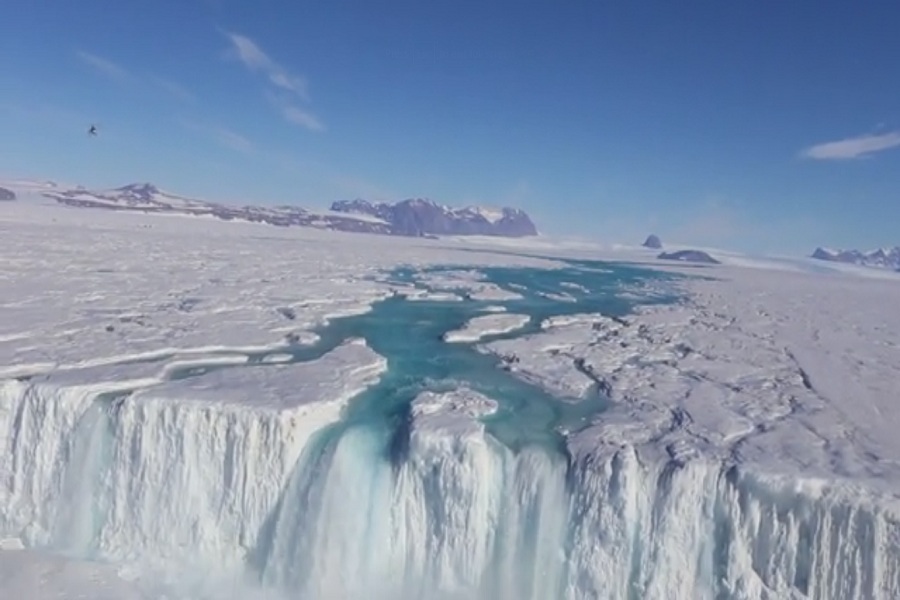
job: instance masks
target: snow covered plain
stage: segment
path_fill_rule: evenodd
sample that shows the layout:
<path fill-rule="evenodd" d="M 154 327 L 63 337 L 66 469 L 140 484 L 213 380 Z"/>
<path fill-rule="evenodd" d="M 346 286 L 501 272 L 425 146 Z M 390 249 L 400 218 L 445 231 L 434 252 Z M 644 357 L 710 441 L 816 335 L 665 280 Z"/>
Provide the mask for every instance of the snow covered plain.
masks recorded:
<path fill-rule="evenodd" d="M 524 335 L 483 344 L 512 375 L 541 386 L 571 403 L 601 394 L 609 405 L 564 436 L 562 452 L 529 446 L 513 451 L 490 436 L 490 425 L 502 417 L 502 403 L 468 388 L 424 391 L 415 398 L 400 430 L 404 435 L 349 425 L 333 436 L 352 397 L 392 375 L 371 341 L 350 340 L 316 351 L 323 323 L 370 310 L 373 302 L 397 294 L 429 300 L 422 286 L 501 304 L 523 297 L 480 276 L 488 266 L 560 268 L 556 261 L 406 239 L 14 204 L 0 207 L 0 424 L 0 537 L 22 540 L 27 550 L 0 550 L 0 592 L 13 598 L 286 598 L 897 598 L 900 594 L 900 412 L 895 409 L 900 372 L 900 315 L 890 309 L 900 298 L 898 281 L 731 266 L 697 269 L 660 265 L 698 277 L 665 282 L 687 293 L 682 303 L 644 308 L 628 316 L 568 313 L 547 320 Z M 384 273 L 399 263 L 421 270 L 431 265 L 467 265 L 466 269 L 423 273 L 409 282 L 389 280 Z M 644 253 L 618 251 L 599 258 L 649 261 Z M 576 299 L 582 282 L 569 280 L 559 291 Z M 380 460 L 386 435 L 390 438 L 390 460 Z M 598 256 L 570 247 L 560 255 Z M 542 240 L 541 254 L 553 254 L 553 246 Z"/>

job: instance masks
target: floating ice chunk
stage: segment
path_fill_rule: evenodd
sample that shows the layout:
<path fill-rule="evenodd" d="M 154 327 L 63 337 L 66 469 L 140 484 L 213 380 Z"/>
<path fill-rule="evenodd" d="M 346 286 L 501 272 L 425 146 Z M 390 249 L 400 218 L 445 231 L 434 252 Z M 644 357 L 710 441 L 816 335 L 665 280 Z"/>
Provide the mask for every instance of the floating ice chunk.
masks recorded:
<path fill-rule="evenodd" d="M 590 293 L 590 290 L 586 287 L 582 285 L 575 282 L 564 282 L 566 281 L 560 283 L 560 286 L 579 291 L 585 293 Z"/>
<path fill-rule="evenodd" d="M 456 302 L 464 300 L 459 295 L 449 292 L 431 292 L 422 290 L 420 294 L 410 295 L 406 298 L 410 301 L 424 301 L 447 302 Z"/>
<path fill-rule="evenodd" d="M 485 284 L 475 289 L 469 293 L 469 299 L 481 301 L 509 301 L 522 299 L 523 296 L 514 292 L 511 292 L 493 284 Z"/>
<path fill-rule="evenodd" d="M 455 271 L 444 271 L 419 274 L 417 279 L 436 293 L 440 291 L 448 291 L 456 293 L 464 293 L 467 299 L 483 301 L 504 301 L 522 299 L 521 295 L 504 289 L 497 285 L 486 280 L 486 274 L 476 270 L 457 270 Z"/>
<path fill-rule="evenodd" d="M 570 295 L 566 293 L 557 293 L 538 291 L 537 294 L 542 297 L 559 302 L 572 303 L 577 302 L 577 299 Z"/>
<path fill-rule="evenodd" d="M 502 305 L 490 305 L 483 308 L 483 312 L 490 313 L 499 313 L 506 312 L 507 308 Z"/>
<path fill-rule="evenodd" d="M 526 315 L 514 314 L 493 314 L 472 318 L 462 329 L 448 332 L 444 336 L 444 340 L 448 342 L 474 342 L 488 336 L 511 332 L 521 328 L 530 321 L 530 317 Z"/>

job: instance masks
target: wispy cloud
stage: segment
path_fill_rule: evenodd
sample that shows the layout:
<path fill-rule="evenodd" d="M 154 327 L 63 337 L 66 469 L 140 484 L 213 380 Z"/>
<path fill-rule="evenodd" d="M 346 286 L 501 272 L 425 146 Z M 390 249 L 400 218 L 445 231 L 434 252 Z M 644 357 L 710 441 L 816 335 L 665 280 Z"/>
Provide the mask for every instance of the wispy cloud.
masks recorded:
<path fill-rule="evenodd" d="M 283 117 L 290 122 L 301 126 L 313 131 L 324 131 L 325 127 L 318 118 L 311 113 L 295 106 L 285 106 L 282 110 Z"/>
<path fill-rule="evenodd" d="M 240 152 L 249 153 L 255 151 L 255 144 L 247 138 L 225 127 L 218 126 L 211 129 L 212 136 L 221 144 L 226 147 Z"/>
<path fill-rule="evenodd" d="M 75 53 L 80 60 L 94 69 L 98 72 L 114 80 L 123 81 L 130 79 L 131 75 L 128 71 L 114 62 L 106 58 L 84 51 L 80 50 Z"/>
<path fill-rule="evenodd" d="M 845 160 L 858 158 L 900 146 L 900 130 L 881 134 L 868 134 L 846 139 L 818 144 L 806 149 L 800 154 L 804 157 L 819 160 Z"/>
<path fill-rule="evenodd" d="M 224 147 L 242 153 L 249 154 L 256 151 L 256 145 L 248 138 L 224 126 L 199 122 L 191 120 L 182 119 L 180 122 L 183 127 L 192 131 L 198 132 L 208 137 Z"/>
<path fill-rule="evenodd" d="M 237 58 L 250 70 L 263 72 L 272 84 L 280 88 L 291 92 L 304 99 L 308 99 L 308 84 L 304 78 L 294 75 L 271 59 L 251 38 L 235 33 L 226 33 L 233 46 Z"/>
<path fill-rule="evenodd" d="M 111 60 L 79 49 L 76 53 L 77 58 L 100 74 L 120 83 L 135 82 L 155 86 L 182 102 L 196 102 L 196 96 L 183 86 L 169 79 L 151 74 L 136 74 Z"/>
<path fill-rule="evenodd" d="M 313 131 L 324 131 L 325 127 L 321 120 L 308 109 L 299 107 L 297 103 L 310 103 L 307 79 L 293 73 L 278 63 L 262 50 L 258 44 L 250 38 L 241 34 L 230 32 L 223 32 L 231 44 L 231 55 L 241 62 L 248 70 L 264 74 L 271 85 L 282 93 L 281 95 L 269 94 L 270 99 L 275 98 L 275 102 L 283 117 L 289 122 Z"/>
<path fill-rule="evenodd" d="M 166 92 L 173 97 L 185 103 L 194 103 L 197 99 L 193 93 L 181 85 L 168 79 L 156 76 L 152 76 L 151 81 L 158 87 Z"/>

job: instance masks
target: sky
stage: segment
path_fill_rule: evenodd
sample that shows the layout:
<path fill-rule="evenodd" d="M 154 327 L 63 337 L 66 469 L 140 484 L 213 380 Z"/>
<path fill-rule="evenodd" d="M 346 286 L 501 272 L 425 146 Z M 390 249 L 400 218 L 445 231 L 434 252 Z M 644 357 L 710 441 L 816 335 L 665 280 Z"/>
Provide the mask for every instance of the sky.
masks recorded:
<path fill-rule="evenodd" d="M 32 177 L 97 188 L 147 181 L 182 195 L 221 201 L 323 207 L 342 199 L 398 200 L 421 196 L 452 205 L 511 205 L 527 210 L 542 233 L 617 242 L 639 242 L 652 231 L 668 241 L 763 253 L 807 254 L 816 246 L 872 248 L 900 243 L 900 2 L 815 0 L 699 1 L 399 1 L 335 0 L 331 2 L 192 0 L 42 2 L 6 0 L 0 10 L 0 177 Z M 93 122 L 100 128 L 97 138 L 85 134 Z"/>

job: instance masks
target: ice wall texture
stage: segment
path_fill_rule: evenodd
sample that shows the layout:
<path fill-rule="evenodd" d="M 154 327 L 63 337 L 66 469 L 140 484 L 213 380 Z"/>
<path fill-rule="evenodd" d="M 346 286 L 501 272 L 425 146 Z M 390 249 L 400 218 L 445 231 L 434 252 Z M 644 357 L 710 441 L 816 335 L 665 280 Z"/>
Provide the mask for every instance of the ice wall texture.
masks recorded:
<path fill-rule="evenodd" d="M 51 545 L 75 555 L 130 560 L 175 561 L 213 560 L 226 567 L 238 565 L 272 508 L 309 435 L 286 413 L 255 411 L 161 401 L 119 402 L 113 399 L 94 399 L 80 388 L 57 389 L 10 382 L 2 386 L 2 428 L 9 471 L 0 490 L 0 527 L 5 534 L 21 535 L 30 545 Z"/>
<path fill-rule="evenodd" d="M 896 505 L 819 483 L 772 479 L 700 458 L 681 465 L 626 447 L 601 455 L 567 457 L 538 446 L 513 453 L 486 435 L 478 417 L 490 412 L 489 404 L 440 411 L 441 396 L 427 399 L 439 410 L 417 410 L 398 432 L 358 426 L 342 432 L 301 430 L 288 412 L 233 410 L 220 406 L 147 400 L 141 403 L 94 397 L 88 389 L 6 382 L 0 388 L 0 442 L 3 446 L 0 533 L 82 556 L 223 574 L 245 571 L 285 598 L 419 598 L 564 599 L 781 598 L 854 599 L 900 597 L 899 532 Z"/>

